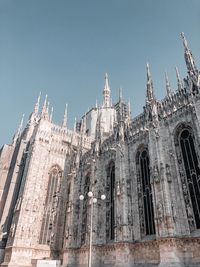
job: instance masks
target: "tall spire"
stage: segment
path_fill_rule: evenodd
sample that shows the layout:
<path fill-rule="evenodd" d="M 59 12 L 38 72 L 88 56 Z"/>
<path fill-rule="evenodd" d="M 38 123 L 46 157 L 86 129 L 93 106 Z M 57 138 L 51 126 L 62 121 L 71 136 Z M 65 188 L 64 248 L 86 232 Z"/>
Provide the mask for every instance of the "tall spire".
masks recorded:
<path fill-rule="evenodd" d="M 68 104 L 66 104 L 65 109 L 63 120 L 62 127 L 65 127 L 66 129 L 67 125 L 67 118 L 68 108 Z"/>
<path fill-rule="evenodd" d="M 40 92 L 36 103 L 34 109 L 34 113 L 37 114 L 38 114 L 40 101 L 41 96 L 41 92 Z"/>
<path fill-rule="evenodd" d="M 51 109 L 50 120 L 50 122 L 52 122 L 53 114 L 53 106 Z"/>
<path fill-rule="evenodd" d="M 183 47 L 184 45 L 185 54 L 184 52 L 186 64 L 189 74 L 192 74 L 193 75 L 198 73 L 197 67 L 196 67 L 195 63 L 191 50 L 189 49 L 187 41 L 183 32 L 181 32 L 181 36 L 183 41 Z"/>
<path fill-rule="evenodd" d="M 146 94 L 146 102 L 147 104 L 153 100 L 154 99 L 153 86 L 153 82 L 151 77 L 149 63 L 147 63 L 147 80 L 146 91 L 147 89 Z"/>
<path fill-rule="evenodd" d="M 167 95 L 169 98 L 172 94 L 171 88 L 169 80 L 167 73 L 168 72 L 165 72 L 165 76 L 166 86 Z"/>
<path fill-rule="evenodd" d="M 42 113 L 45 113 L 47 108 L 47 101 L 48 95 L 46 93 L 45 99 L 42 110 Z"/>
<path fill-rule="evenodd" d="M 13 140 L 12 144 L 15 145 L 17 141 L 17 140 L 21 134 L 23 127 L 24 118 L 24 114 L 23 113 L 21 121 L 17 130 L 13 138 Z"/>
<path fill-rule="evenodd" d="M 103 107 L 110 107 L 110 89 L 108 81 L 108 75 L 106 72 L 105 77 L 105 83 L 103 91 Z"/>
<path fill-rule="evenodd" d="M 178 90 L 182 90 L 183 88 L 183 84 L 180 76 L 179 71 L 177 67 L 175 67 L 177 80 Z"/>
<path fill-rule="evenodd" d="M 119 100 L 121 103 L 122 99 L 122 87 L 120 87 L 119 90 Z"/>
<path fill-rule="evenodd" d="M 48 94 L 47 96 L 46 94 L 45 99 L 42 110 L 42 117 L 46 119 L 48 118 L 48 114 L 49 102 L 47 103 Z"/>

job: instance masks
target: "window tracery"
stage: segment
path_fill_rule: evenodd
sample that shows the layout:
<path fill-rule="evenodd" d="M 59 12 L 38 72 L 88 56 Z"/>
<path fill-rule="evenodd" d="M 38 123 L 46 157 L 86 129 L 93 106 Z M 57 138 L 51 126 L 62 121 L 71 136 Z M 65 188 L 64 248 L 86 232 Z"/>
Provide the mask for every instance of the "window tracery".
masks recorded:
<path fill-rule="evenodd" d="M 49 179 L 46 198 L 45 202 L 45 206 L 42 224 L 39 243 L 42 244 L 52 244 L 54 240 L 54 229 L 58 215 L 58 208 L 60 200 L 59 196 L 61 183 L 62 173 L 61 169 L 56 165 L 57 166 L 53 166 L 49 173 Z"/>
<path fill-rule="evenodd" d="M 107 241 L 114 240 L 115 238 L 115 166 L 114 162 L 111 162 L 109 165 L 107 172 L 107 195 L 106 193 L 107 198 L 106 205 L 107 205 L 106 214 L 106 237 Z"/>
<path fill-rule="evenodd" d="M 179 171 L 182 184 L 182 189 L 186 207 L 186 211 L 189 225 L 191 231 L 196 229 L 200 229 L 200 177 L 199 158 L 195 146 L 195 140 L 194 136 L 193 131 L 190 127 L 183 124 L 178 129 L 176 134 L 175 143 L 178 162 L 179 167 Z"/>
<path fill-rule="evenodd" d="M 88 211 L 88 203 L 89 205 L 88 200 L 89 202 L 88 197 L 87 195 L 89 191 L 90 191 L 90 175 L 88 174 L 85 179 L 84 188 L 83 192 L 86 194 L 84 197 L 83 203 L 82 218 L 82 223 L 81 240 L 81 244 L 82 244 L 86 243 L 87 227 L 88 213 L 87 215 Z"/>
<path fill-rule="evenodd" d="M 140 223 L 141 235 L 143 236 L 155 234 L 155 229 L 154 214 L 152 196 L 152 190 L 150 180 L 150 174 L 149 161 L 148 150 L 144 147 L 142 147 L 138 152 L 136 156 L 137 175 L 138 195 L 139 215 L 140 219 Z"/>

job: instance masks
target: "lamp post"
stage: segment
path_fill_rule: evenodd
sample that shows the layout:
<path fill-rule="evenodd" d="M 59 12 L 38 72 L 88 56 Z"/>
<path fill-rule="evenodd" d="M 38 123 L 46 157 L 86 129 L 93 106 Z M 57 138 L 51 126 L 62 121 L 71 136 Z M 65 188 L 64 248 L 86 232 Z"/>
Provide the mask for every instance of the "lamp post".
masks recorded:
<path fill-rule="evenodd" d="M 93 203 L 94 205 L 97 201 L 97 198 L 94 197 L 93 192 L 89 191 L 88 194 L 87 194 L 90 200 L 89 199 L 89 204 L 91 205 L 90 222 L 90 227 L 89 244 L 89 252 L 88 267 L 91 267 L 92 265 L 92 240 L 93 224 Z M 84 200 L 84 196 L 82 195 L 80 195 L 79 198 L 82 202 Z M 101 195 L 101 200 L 105 200 L 106 198 L 106 196 L 105 195 Z"/>

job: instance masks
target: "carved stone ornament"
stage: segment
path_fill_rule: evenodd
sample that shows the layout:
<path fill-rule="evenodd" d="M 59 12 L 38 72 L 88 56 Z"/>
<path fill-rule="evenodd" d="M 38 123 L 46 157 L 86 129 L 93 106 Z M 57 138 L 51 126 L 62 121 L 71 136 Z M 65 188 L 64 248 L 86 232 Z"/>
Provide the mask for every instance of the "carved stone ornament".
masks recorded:
<path fill-rule="evenodd" d="M 159 201 L 156 206 L 157 216 L 158 219 L 161 223 L 163 220 L 164 212 L 163 208 L 163 204 Z"/>
<path fill-rule="evenodd" d="M 158 167 L 157 163 L 155 166 L 154 164 L 153 171 L 153 180 L 155 183 L 159 183 L 160 181 L 160 176 L 158 168 Z"/>

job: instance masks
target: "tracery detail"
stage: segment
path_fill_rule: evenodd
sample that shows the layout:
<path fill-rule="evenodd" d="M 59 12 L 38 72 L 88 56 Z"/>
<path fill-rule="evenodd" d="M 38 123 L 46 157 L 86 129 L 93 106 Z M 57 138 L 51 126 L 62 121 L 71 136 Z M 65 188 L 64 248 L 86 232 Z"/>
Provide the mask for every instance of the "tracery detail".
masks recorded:
<path fill-rule="evenodd" d="M 60 187 L 61 183 L 62 173 L 61 169 L 56 165 L 51 168 L 51 169 L 49 173 L 49 179 L 46 198 L 45 203 L 45 207 L 42 224 L 39 243 L 42 244 L 47 244 L 51 245 L 54 241 L 55 234 L 54 230 L 58 216 L 58 209 L 60 202 Z"/>
<path fill-rule="evenodd" d="M 138 152 L 136 156 L 137 175 L 138 197 L 139 212 L 141 233 L 142 237 L 149 235 L 155 234 L 155 229 L 154 214 L 152 196 L 152 190 L 151 188 L 150 177 L 149 160 L 148 151 L 146 148 L 142 147 Z"/>
<path fill-rule="evenodd" d="M 106 206 L 107 204 L 106 213 L 106 237 L 107 241 L 114 240 L 115 238 L 115 165 L 113 161 L 112 162 L 111 161 L 107 170 L 107 192 L 106 197 L 107 195 L 107 199 Z"/>
<path fill-rule="evenodd" d="M 191 231 L 200 228 L 200 176 L 199 159 L 195 147 L 195 140 L 192 129 L 185 125 L 181 125 L 178 129 L 175 141 L 176 151 L 178 160 L 180 177 L 181 178 L 183 194 L 185 202 L 189 226 Z"/>
<path fill-rule="evenodd" d="M 85 179 L 84 188 L 83 192 L 87 195 L 84 196 L 83 204 L 82 217 L 82 223 L 81 240 L 81 244 L 87 243 L 86 242 L 87 227 L 88 213 L 87 215 L 88 211 L 88 199 L 87 194 L 90 190 L 90 178 L 89 174 L 88 174 Z"/>

